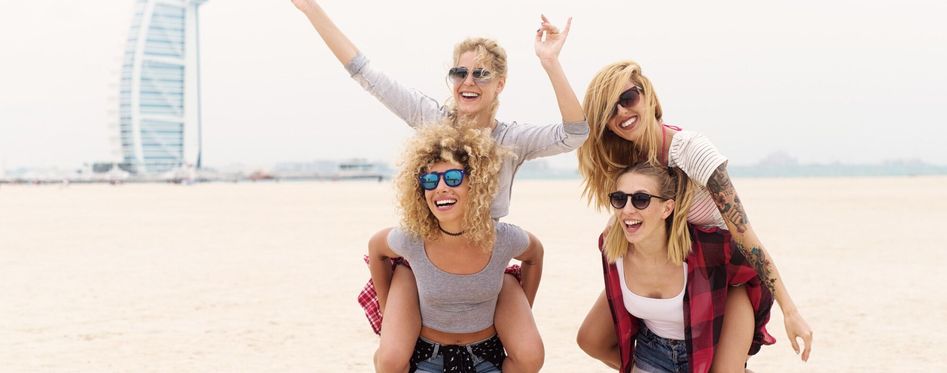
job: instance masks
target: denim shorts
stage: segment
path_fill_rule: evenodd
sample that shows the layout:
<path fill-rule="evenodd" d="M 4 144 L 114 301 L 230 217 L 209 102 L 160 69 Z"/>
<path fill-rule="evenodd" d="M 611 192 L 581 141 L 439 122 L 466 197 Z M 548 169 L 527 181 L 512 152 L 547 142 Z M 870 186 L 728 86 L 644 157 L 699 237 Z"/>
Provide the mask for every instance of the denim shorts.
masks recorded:
<path fill-rule="evenodd" d="M 502 353 L 502 345 L 495 336 L 486 340 L 462 346 L 446 346 L 435 343 L 424 338 L 419 338 L 419 344 L 426 344 L 435 348 L 431 352 L 431 356 L 425 359 L 415 362 L 417 368 L 413 372 L 422 373 L 440 373 L 444 372 L 444 354 L 440 352 L 442 348 L 459 347 L 466 350 L 462 352 L 467 354 L 472 362 L 475 373 L 501 373 L 500 367 L 478 355 L 475 351 L 477 351 L 478 345 L 491 344 L 493 348 L 500 348 L 499 352 Z M 417 356 L 418 352 L 416 347 L 415 355 Z"/>
<path fill-rule="evenodd" d="M 634 355 L 635 365 L 638 370 L 650 373 L 681 372 L 689 372 L 689 357 L 685 340 L 676 340 L 663 338 L 653 333 L 643 325 L 636 336 L 636 345 L 634 351 Z"/>

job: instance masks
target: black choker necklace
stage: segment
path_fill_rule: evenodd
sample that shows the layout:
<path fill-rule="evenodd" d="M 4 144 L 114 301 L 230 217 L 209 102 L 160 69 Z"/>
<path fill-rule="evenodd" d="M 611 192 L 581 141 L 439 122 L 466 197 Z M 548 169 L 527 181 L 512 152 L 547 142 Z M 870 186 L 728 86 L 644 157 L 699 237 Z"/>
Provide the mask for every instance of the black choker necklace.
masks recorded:
<path fill-rule="evenodd" d="M 460 236 L 464 234 L 465 232 L 466 231 L 461 231 L 457 233 L 451 232 L 448 231 L 441 227 L 440 224 L 438 226 L 441 232 L 442 232 L 450 236 Z"/>

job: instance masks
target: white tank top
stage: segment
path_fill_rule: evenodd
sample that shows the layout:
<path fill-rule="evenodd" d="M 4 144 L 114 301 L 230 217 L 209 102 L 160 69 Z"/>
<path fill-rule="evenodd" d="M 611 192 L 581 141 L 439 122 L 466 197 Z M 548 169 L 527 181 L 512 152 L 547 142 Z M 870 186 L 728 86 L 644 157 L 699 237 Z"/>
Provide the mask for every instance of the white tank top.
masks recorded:
<path fill-rule="evenodd" d="M 685 340 L 685 335 L 683 306 L 683 297 L 687 287 L 687 262 L 683 263 L 684 286 L 679 294 L 672 298 L 666 299 L 660 299 L 645 297 L 634 293 L 628 288 L 623 267 L 623 258 L 619 258 L 616 263 L 621 285 L 624 305 L 628 312 L 645 323 L 646 327 L 655 334 L 663 338 L 678 340 Z"/>

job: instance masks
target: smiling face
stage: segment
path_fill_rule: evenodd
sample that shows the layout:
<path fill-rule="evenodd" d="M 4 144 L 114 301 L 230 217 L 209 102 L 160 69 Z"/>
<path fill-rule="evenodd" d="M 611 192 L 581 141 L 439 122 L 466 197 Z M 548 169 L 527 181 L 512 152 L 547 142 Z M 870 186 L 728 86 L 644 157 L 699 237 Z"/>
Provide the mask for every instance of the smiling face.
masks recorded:
<path fill-rule="evenodd" d="M 621 105 L 617 101 L 612 104 L 613 116 L 608 120 L 607 128 L 623 139 L 634 142 L 639 140 L 644 131 L 644 121 L 640 120 L 644 114 L 646 105 L 643 93 L 638 88 L 638 94 L 637 101 L 631 106 L 627 108 Z M 633 81 L 629 80 L 623 86 L 622 92 L 625 93 L 637 86 Z"/>
<path fill-rule="evenodd" d="M 622 224 L 625 237 L 631 244 L 662 242 L 667 240 L 666 218 L 673 212 L 675 200 L 664 200 L 660 198 L 651 198 L 650 202 L 646 208 L 639 210 L 629 201 L 622 209 L 616 211 L 616 217 Z M 617 181 L 617 190 L 629 194 L 641 192 L 656 196 L 662 196 L 658 181 L 655 177 L 634 173 L 624 173 Z"/>
<path fill-rule="evenodd" d="M 428 207 L 435 217 L 443 227 L 452 226 L 463 227 L 462 223 L 467 206 L 469 186 L 465 177 L 459 186 L 452 187 L 448 186 L 444 179 L 443 173 L 449 170 L 456 169 L 464 170 L 462 165 L 450 162 L 442 161 L 428 166 L 424 172 L 437 172 L 441 174 L 436 187 L 432 190 L 424 190 L 424 197 Z"/>
<path fill-rule="evenodd" d="M 479 58 L 476 49 L 461 53 L 454 67 L 462 67 L 467 69 L 468 73 L 464 81 L 452 82 L 452 94 L 459 113 L 466 116 L 476 116 L 485 113 L 491 109 L 505 83 L 505 78 L 492 71 L 492 66 L 485 66 Z M 479 83 L 475 82 L 473 71 L 478 68 L 489 71 L 493 77 L 487 81 Z"/>

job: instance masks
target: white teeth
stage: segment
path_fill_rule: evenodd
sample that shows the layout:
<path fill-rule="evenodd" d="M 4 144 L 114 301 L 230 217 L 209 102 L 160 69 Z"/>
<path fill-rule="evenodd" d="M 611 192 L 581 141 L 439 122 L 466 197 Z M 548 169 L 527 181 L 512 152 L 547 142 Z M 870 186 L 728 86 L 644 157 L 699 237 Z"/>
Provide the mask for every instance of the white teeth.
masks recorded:
<path fill-rule="evenodd" d="M 462 92 L 461 95 L 462 97 L 469 98 L 475 98 L 480 96 L 479 94 L 471 92 Z"/>
<path fill-rule="evenodd" d="M 451 205 L 456 203 L 456 200 L 454 199 L 443 199 L 445 200 L 441 200 L 435 201 L 435 205 L 440 207 L 441 206 Z"/>
<path fill-rule="evenodd" d="M 627 120 L 620 125 L 621 128 L 626 128 L 632 125 L 637 121 L 638 117 L 637 116 L 633 116 L 635 117 L 632 117 Z"/>
<path fill-rule="evenodd" d="M 641 221 L 639 220 L 624 220 L 624 223 L 627 225 L 636 225 L 641 223 Z"/>

